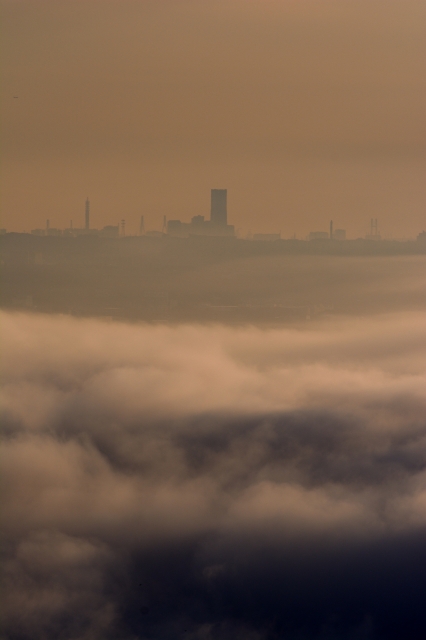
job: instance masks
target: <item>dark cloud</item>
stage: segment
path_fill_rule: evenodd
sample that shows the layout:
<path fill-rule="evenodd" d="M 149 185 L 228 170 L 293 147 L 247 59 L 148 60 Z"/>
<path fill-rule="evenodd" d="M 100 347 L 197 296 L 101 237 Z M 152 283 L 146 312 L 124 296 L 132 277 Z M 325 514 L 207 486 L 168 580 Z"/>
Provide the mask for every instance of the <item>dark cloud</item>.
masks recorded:
<path fill-rule="evenodd" d="M 426 426 L 425 421 L 424 318 L 416 313 L 347 320 L 327 320 L 301 328 L 265 331 L 254 328 L 141 326 L 3 313 L 2 455 L 3 601 L 4 637 L 11 640 L 183 638 L 187 639 L 424 638 L 426 628 L 424 609 L 426 546 Z"/>

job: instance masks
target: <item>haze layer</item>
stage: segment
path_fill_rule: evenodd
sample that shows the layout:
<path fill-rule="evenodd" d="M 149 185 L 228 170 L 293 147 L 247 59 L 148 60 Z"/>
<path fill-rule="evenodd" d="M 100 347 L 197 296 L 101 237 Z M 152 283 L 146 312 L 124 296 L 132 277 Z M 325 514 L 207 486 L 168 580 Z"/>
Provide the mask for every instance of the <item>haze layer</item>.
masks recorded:
<path fill-rule="evenodd" d="M 100 228 L 126 218 L 128 233 L 137 233 L 141 214 L 147 229 L 161 229 L 163 216 L 187 220 L 198 214 L 209 216 L 209 188 L 228 188 L 230 222 L 243 232 L 281 232 L 284 237 L 303 237 L 310 231 L 327 230 L 330 218 L 352 238 L 368 232 L 370 217 L 378 218 L 382 234 L 413 238 L 424 228 L 425 88 L 425 3 L 417 0 L 321 0 L 213 0 L 209 1 L 131 0 L 3 0 L 3 68 L 2 91 L 3 119 L 3 227 L 17 231 L 43 227 L 47 217 L 52 227 L 83 226 L 85 198 L 90 195 L 93 226 Z"/>

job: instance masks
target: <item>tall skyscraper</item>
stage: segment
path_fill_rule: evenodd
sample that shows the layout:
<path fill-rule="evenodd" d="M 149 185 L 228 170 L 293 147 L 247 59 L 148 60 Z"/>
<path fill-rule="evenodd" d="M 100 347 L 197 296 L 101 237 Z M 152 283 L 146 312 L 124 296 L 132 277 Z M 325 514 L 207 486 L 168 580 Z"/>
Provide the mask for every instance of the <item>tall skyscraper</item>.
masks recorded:
<path fill-rule="evenodd" d="M 88 230 L 89 230 L 90 226 L 90 205 L 89 198 L 87 197 L 85 205 L 85 229 Z"/>
<path fill-rule="evenodd" d="M 218 226 L 227 226 L 227 189 L 211 189 L 211 213 L 210 220 L 213 225 Z"/>

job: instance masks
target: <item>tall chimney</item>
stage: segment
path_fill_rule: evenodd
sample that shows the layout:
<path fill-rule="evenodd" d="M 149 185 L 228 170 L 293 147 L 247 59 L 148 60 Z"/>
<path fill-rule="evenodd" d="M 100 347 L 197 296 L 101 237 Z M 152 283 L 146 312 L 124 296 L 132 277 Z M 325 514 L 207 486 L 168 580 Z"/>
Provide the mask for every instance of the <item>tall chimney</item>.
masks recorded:
<path fill-rule="evenodd" d="M 85 229 L 88 230 L 89 230 L 90 226 L 90 202 L 88 197 L 87 197 L 85 205 Z"/>
<path fill-rule="evenodd" d="M 330 230 L 329 235 L 331 241 L 333 238 L 333 222 L 331 219 L 330 224 Z"/>

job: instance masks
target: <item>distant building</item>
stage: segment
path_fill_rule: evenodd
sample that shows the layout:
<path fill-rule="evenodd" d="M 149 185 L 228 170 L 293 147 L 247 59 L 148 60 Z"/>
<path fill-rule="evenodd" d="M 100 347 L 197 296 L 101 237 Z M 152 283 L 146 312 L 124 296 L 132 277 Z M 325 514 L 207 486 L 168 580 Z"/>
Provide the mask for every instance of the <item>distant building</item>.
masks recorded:
<path fill-rule="evenodd" d="M 211 208 L 210 221 L 212 225 L 221 226 L 227 226 L 227 189 L 211 189 Z"/>
<path fill-rule="evenodd" d="M 180 220 L 169 220 L 167 223 L 167 234 L 176 237 L 183 237 L 187 238 L 191 236 L 209 236 L 222 237 L 226 236 L 233 237 L 235 233 L 233 225 L 212 225 L 210 221 L 206 221 L 203 216 L 194 216 L 190 223 L 181 222 Z"/>
<path fill-rule="evenodd" d="M 63 235 L 63 231 L 59 229 L 53 228 L 47 225 L 46 229 L 35 229 L 31 230 L 31 234 L 33 235 L 40 236 L 61 236 Z"/>
<path fill-rule="evenodd" d="M 418 242 L 426 243 L 426 231 L 423 231 L 418 234 L 417 239 Z"/>
<path fill-rule="evenodd" d="M 87 229 L 86 227 L 82 228 L 73 227 L 69 227 L 63 231 L 63 234 L 67 236 L 74 236 L 72 237 L 87 235 L 95 236 L 100 234 L 100 231 L 96 229 Z"/>
<path fill-rule="evenodd" d="M 227 189 L 211 189 L 211 211 L 210 220 L 205 220 L 204 216 L 200 215 L 193 216 L 190 223 L 181 222 L 180 220 L 169 220 L 167 223 L 167 235 L 178 237 L 201 236 L 235 236 L 234 226 L 227 224 Z"/>
<path fill-rule="evenodd" d="M 333 235 L 333 239 L 343 241 L 341 240 L 346 240 L 346 230 L 342 229 L 335 229 Z"/>
<path fill-rule="evenodd" d="M 145 235 L 149 237 L 161 238 L 164 234 L 162 232 L 153 230 L 151 231 L 147 231 Z"/>
<path fill-rule="evenodd" d="M 205 220 L 204 216 L 200 215 L 196 215 L 198 216 L 194 216 L 191 220 L 191 226 L 194 228 L 198 228 L 202 229 L 204 228 Z"/>
<path fill-rule="evenodd" d="M 99 235 L 102 237 L 117 238 L 119 235 L 119 226 L 108 225 L 104 227 L 103 228 L 103 229 L 99 231 Z"/>
<path fill-rule="evenodd" d="M 315 240 L 320 240 L 329 239 L 329 232 L 317 231 L 315 232 L 310 232 L 308 236 L 308 241 Z"/>
<path fill-rule="evenodd" d="M 169 220 L 167 223 L 167 234 L 176 237 L 189 237 L 189 223 L 183 223 L 177 219 L 175 220 Z"/>
<path fill-rule="evenodd" d="M 255 233 L 253 236 L 253 240 L 262 241 L 273 241 L 280 240 L 281 238 L 281 234 L 279 233 Z"/>

